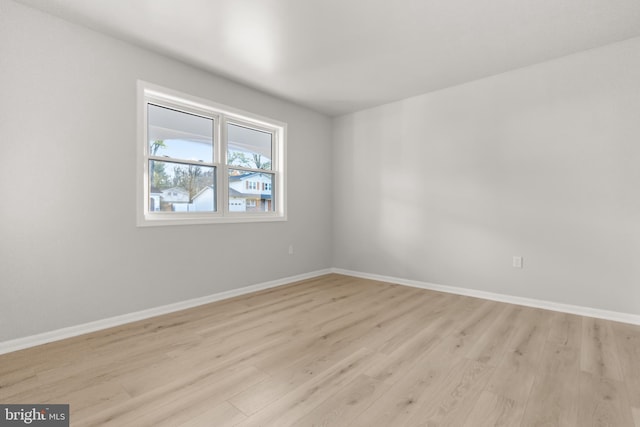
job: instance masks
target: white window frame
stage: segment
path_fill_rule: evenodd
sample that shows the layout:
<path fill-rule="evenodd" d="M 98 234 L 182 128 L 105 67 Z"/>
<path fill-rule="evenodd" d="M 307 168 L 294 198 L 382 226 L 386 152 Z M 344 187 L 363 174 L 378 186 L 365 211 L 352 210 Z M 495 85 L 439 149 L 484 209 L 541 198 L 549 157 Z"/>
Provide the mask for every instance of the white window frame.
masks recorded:
<path fill-rule="evenodd" d="M 153 84 L 139 80 L 137 85 L 138 105 L 137 178 L 137 226 L 152 226 L 253 222 L 278 221 L 286 221 L 286 123 L 278 121 Z M 216 212 L 149 212 L 149 166 L 150 154 L 147 134 L 148 128 L 147 107 L 149 103 L 210 118 L 214 120 L 214 161 L 206 166 L 215 166 Z M 261 170 L 227 165 L 227 122 L 272 133 L 272 149 L 271 170 Z M 229 169 L 236 169 L 259 172 L 273 175 L 271 192 L 273 211 L 243 212 L 233 212 L 229 210 Z"/>

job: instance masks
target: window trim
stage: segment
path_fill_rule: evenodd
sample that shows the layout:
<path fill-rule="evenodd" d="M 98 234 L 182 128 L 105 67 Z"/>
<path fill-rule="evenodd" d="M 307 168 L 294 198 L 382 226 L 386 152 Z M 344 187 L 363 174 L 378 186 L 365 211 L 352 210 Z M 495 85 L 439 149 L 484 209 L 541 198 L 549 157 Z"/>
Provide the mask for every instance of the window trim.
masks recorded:
<path fill-rule="evenodd" d="M 154 226 L 229 223 L 287 221 L 286 152 L 286 140 L 287 124 L 202 98 L 183 93 L 147 82 L 138 79 L 137 86 L 137 166 L 136 194 L 137 216 L 137 227 Z M 214 120 L 214 159 L 211 165 L 215 167 L 216 202 L 217 212 L 193 212 L 189 213 L 171 212 L 149 212 L 149 144 L 147 138 L 147 103 L 160 105 L 193 114 L 205 116 Z M 227 165 L 227 122 L 272 133 L 272 170 L 260 170 L 273 176 L 272 193 L 273 212 L 234 212 L 229 209 L 229 169 L 238 169 L 259 172 L 255 169 Z"/>

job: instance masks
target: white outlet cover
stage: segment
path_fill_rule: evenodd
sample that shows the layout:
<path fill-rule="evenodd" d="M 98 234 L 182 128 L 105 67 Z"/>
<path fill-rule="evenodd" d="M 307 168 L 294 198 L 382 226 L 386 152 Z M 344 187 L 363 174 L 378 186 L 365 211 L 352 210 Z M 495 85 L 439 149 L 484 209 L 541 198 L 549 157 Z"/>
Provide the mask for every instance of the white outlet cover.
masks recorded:
<path fill-rule="evenodd" d="M 523 257 L 519 256 L 513 256 L 513 267 L 516 268 L 522 268 L 523 266 Z"/>

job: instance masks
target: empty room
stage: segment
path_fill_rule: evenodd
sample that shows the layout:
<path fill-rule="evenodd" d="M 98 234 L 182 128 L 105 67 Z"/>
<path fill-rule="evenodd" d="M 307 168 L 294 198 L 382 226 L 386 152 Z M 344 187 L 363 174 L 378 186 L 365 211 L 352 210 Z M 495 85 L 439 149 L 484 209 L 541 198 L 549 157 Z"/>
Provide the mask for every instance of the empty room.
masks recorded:
<path fill-rule="evenodd" d="M 508 426 L 640 427 L 640 3 L 636 0 L 397 0 L 222 0 L 200 1 L 0 0 L 0 426 Z"/>

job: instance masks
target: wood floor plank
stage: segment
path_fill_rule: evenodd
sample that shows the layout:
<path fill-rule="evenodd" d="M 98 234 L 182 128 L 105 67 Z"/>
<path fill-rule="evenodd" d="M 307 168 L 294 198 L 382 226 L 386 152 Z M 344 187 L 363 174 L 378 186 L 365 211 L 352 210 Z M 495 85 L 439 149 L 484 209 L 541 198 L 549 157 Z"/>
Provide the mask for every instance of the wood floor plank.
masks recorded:
<path fill-rule="evenodd" d="M 238 425 L 244 427 L 270 425 L 282 427 L 291 425 L 295 425 L 296 420 L 307 415 L 328 398 L 344 387 L 357 377 L 363 373 L 366 368 L 376 358 L 376 353 L 368 349 L 363 348 L 348 356 L 316 378 L 304 383 L 268 406 L 251 416 L 244 422 Z"/>
<path fill-rule="evenodd" d="M 76 420 L 73 424 L 84 426 L 121 426 L 126 425 L 147 426 L 154 426 L 171 419 L 173 425 L 188 421 L 193 414 L 203 411 L 227 400 L 255 383 L 265 380 L 267 376 L 254 368 L 244 368 L 221 376 L 212 375 L 207 372 L 194 372 L 182 379 L 142 395 L 133 398 L 122 404 L 116 405 L 104 411 L 92 415 L 86 419 Z"/>
<path fill-rule="evenodd" d="M 606 426 L 627 427 L 634 427 L 633 415 L 624 383 L 588 373 L 581 372 L 580 377 L 580 397 L 578 417 L 578 425 L 586 427 L 602 427 Z"/>
<path fill-rule="evenodd" d="M 581 369 L 586 372 L 618 381 L 622 381 L 622 374 L 611 323 L 606 320 L 591 318 L 586 318 L 583 322 L 583 332 L 581 358 Z"/>
<path fill-rule="evenodd" d="M 467 357 L 492 366 L 496 366 L 503 356 L 506 351 L 509 340 L 516 328 L 516 320 L 522 312 L 523 307 L 515 306 L 508 306 L 500 315 L 486 330 L 478 340 L 474 344 L 467 353 Z"/>
<path fill-rule="evenodd" d="M 454 296 L 440 293 L 434 293 L 434 295 L 428 295 L 428 298 L 423 298 L 419 311 L 416 315 L 406 316 L 405 320 L 399 329 L 398 328 L 382 342 L 378 349 L 381 353 L 389 354 L 394 351 L 423 330 L 427 326 L 438 320 L 443 318 L 443 314 L 451 309 L 451 305 L 458 301 Z M 424 296 L 423 292 L 417 295 Z"/>
<path fill-rule="evenodd" d="M 120 382 L 122 386 L 127 392 L 132 397 L 140 395 L 152 390 L 180 377 L 184 372 L 189 370 L 190 366 L 184 363 L 178 362 L 171 358 L 167 358 L 157 363 L 153 363 L 143 367 L 122 378 Z"/>
<path fill-rule="evenodd" d="M 290 363 L 275 370 L 269 370 L 269 379 L 260 383 L 233 397 L 230 402 L 246 415 L 252 415 L 289 392 L 323 374 L 359 349 L 351 347 L 336 349 L 332 347 L 317 348 L 311 352 L 301 352 L 299 359 L 288 358 Z"/>
<path fill-rule="evenodd" d="M 570 427 L 576 426 L 579 402 L 579 353 L 577 349 L 548 342 L 544 347 L 536 379 L 528 399 L 521 426 L 545 426 Z"/>
<path fill-rule="evenodd" d="M 116 359 L 110 364 L 102 358 L 97 358 L 94 364 L 91 360 L 85 360 L 77 364 L 82 366 L 79 371 L 73 366 L 69 366 L 56 370 L 48 370 L 45 375 L 38 375 L 38 382 L 30 388 L 12 396 L 12 400 L 20 402 L 28 401 L 29 397 L 36 402 L 59 400 L 68 395 L 76 392 L 89 389 L 98 383 L 107 383 L 113 381 L 118 381 L 148 363 L 153 363 L 167 357 L 160 354 L 152 357 L 138 358 L 125 362 Z"/>
<path fill-rule="evenodd" d="M 47 403 L 74 402 L 70 409 L 70 417 L 75 420 L 85 418 L 91 415 L 121 404 L 125 403 L 132 398 L 117 381 L 110 381 L 108 382 L 100 382 L 92 386 L 67 393 L 62 393 L 57 397 L 52 396 Z"/>
<path fill-rule="evenodd" d="M 483 301 L 480 306 L 468 315 L 464 317 L 461 321 L 457 322 L 460 326 L 455 332 L 454 335 L 457 339 L 456 347 L 460 350 L 461 353 L 466 354 L 471 351 L 473 346 L 480 340 L 482 336 L 498 319 L 502 312 L 506 309 L 506 305 L 497 303 L 492 301 Z"/>
<path fill-rule="evenodd" d="M 459 426 L 640 426 L 640 326 L 618 323 L 334 274 L 269 289 L 0 356 L 0 403 L 69 403 L 73 426 L 285 426 L 342 425 L 383 427 L 408 425 Z"/>
<path fill-rule="evenodd" d="M 540 310 L 527 308 L 521 312 L 520 316 L 516 321 L 517 327 L 508 341 L 507 351 L 497 366 L 487 386 L 487 390 L 505 398 L 520 402 L 525 404 L 533 385 L 538 367 L 541 352 L 548 334 L 549 317 L 547 312 Z"/>
<path fill-rule="evenodd" d="M 33 369 L 27 367 L 0 374 L 0 393 L 3 403 L 13 403 L 11 398 L 18 394 L 27 392 L 36 388 L 41 384 L 39 379 Z M 5 362 L 7 366 L 11 363 Z"/>
<path fill-rule="evenodd" d="M 433 348 L 438 345 L 442 344 L 443 338 L 452 327 L 454 323 L 445 317 L 432 322 L 408 341 L 391 353 L 380 358 L 377 363 L 371 365 L 367 370 L 366 374 L 371 377 L 388 384 L 392 384 L 409 369 L 424 357 Z"/>
<path fill-rule="evenodd" d="M 460 370 L 468 361 L 458 354 L 460 350 L 456 343 L 460 340 L 456 336 L 450 335 L 439 342 L 436 346 L 425 353 L 395 381 L 389 390 L 378 399 L 362 414 L 355 419 L 353 425 L 362 427 L 376 425 L 385 425 L 390 426 L 403 425 L 416 413 L 438 395 L 441 380 L 451 372 Z"/>
<path fill-rule="evenodd" d="M 628 390 L 629 398 L 633 407 L 640 408 L 640 326 L 617 323 L 613 323 L 612 326 L 616 340 L 619 358 L 623 372 L 624 380 Z"/>
<path fill-rule="evenodd" d="M 168 426 L 175 427 L 175 426 L 184 427 L 193 427 L 214 426 L 218 427 L 233 426 L 246 420 L 246 416 L 242 414 L 239 410 L 227 402 L 224 402 L 211 408 L 206 409 L 202 412 L 196 413 L 186 421 L 176 425 L 173 420 Z"/>
<path fill-rule="evenodd" d="M 548 339 L 551 342 L 561 345 L 580 348 L 582 339 L 582 318 L 583 317 L 571 314 L 557 312 L 551 314 L 552 317 L 550 323 Z"/>
<path fill-rule="evenodd" d="M 462 426 L 472 409 L 474 404 L 478 399 L 494 368 L 487 364 L 463 358 L 462 364 L 451 369 L 447 375 L 443 377 L 438 386 L 438 391 L 425 404 L 420 406 L 413 416 L 408 420 L 407 425 L 414 426 Z"/>
<path fill-rule="evenodd" d="M 212 365 L 226 366 L 231 360 L 238 360 L 249 353 L 254 353 L 256 346 L 267 348 L 279 345 L 295 340 L 302 331 L 295 329 L 279 328 L 278 332 L 270 333 L 261 336 L 252 332 L 237 335 L 231 339 L 224 342 L 219 342 L 215 340 L 209 340 L 202 343 L 195 348 L 184 349 L 168 352 L 167 356 L 176 360 L 198 366 L 205 364 Z"/>
<path fill-rule="evenodd" d="M 326 400 L 306 415 L 296 420 L 293 424 L 297 426 L 320 426 L 324 427 L 333 426 L 347 426 L 374 401 L 390 387 L 379 381 L 365 375 L 360 375 L 355 380 L 348 384 L 340 391 Z"/>
<path fill-rule="evenodd" d="M 520 424 L 525 408 L 524 404 L 488 391 L 484 391 L 477 400 L 471 412 L 467 418 L 464 427 L 508 427 L 521 425 Z"/>

